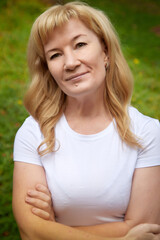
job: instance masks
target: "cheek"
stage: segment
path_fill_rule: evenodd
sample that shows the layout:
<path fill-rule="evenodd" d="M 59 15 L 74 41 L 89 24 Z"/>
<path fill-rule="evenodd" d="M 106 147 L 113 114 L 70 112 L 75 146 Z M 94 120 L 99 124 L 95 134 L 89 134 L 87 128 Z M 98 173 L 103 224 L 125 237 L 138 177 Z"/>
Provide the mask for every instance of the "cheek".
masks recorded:
<path fill-rule="evenodd" d="M 102 56 L 98 55 L 95 57 L 95 61 L 93 62 L 93 66 L 95 70 L 95 74 L 99 74 L 98 75 L 101 73 L 102 74 L 106 73 L 104 60 L 103 60 Z"/>
<path fill-rule="evenodd" d="M 100 47 L 99 48 L 95 48 L 92 52 L 90 56 L 91 56 L 90 58 L 94 65 L 99 68 L 103 67 L 104 69 L 105 63 L 104 64 L 105 58 L 106 55 L 105 54 Z"/>
<path fill-rule="evenodd" d="M 54 78 L 57 83 L 61 77 L 62 70 L 60 69 L 60 65 L 56 64 L 52 65 L 54 64 L 48 64 L 48 68 L 53 78 Z"/>
<path fill-rule="evenodd" d="M 97 78 L 101 81 L 105 81 L 104 80 L 106 76 L 105 62 L 104 59 L 104 52 L 100 51 L 102 52 L 97 53 L 96 57 L 95 58 L 94 65 L 95 63 L 94 67 L 95 65 L 94 70 L 95 70 L 94 73 L 96 77 Z"/>

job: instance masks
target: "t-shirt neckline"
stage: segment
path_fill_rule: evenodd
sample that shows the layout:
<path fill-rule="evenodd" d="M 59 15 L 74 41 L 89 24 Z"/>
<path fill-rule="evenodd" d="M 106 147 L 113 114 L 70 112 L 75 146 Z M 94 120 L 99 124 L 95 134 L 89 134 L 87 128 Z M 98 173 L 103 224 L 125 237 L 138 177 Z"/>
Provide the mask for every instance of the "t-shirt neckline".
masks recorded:
<path fill-rule="evenodd" d="M 66 131 L 71 135 L 74 137 L 85 140 L 94 140 L 102 137 L 110 133 L 110 131 L 113 129 L 114 125 L 114 120 L 115 122 L 114 118 L 105 129 L 97 133 L 93 134 L 81 134 L 73 130 L 69 125 L 67 120 L 65 116 L 65 114 L 63 114 L 61 118 L 61 122 L 64 129 Z"/>

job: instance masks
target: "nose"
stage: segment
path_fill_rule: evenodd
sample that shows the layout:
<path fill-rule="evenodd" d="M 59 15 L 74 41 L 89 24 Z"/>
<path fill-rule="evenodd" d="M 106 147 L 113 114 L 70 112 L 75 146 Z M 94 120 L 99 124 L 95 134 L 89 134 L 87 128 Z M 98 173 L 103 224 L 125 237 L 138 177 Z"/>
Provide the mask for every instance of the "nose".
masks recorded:
<path fill-rule="evenodd" d="M 67 70 L 73 70 L 78 66 L 80 65 L 80 61 L 77 57 L 76 52 L 75 54 L 74 50 L 68 50 L 65 54 L 64 69 Z"/>

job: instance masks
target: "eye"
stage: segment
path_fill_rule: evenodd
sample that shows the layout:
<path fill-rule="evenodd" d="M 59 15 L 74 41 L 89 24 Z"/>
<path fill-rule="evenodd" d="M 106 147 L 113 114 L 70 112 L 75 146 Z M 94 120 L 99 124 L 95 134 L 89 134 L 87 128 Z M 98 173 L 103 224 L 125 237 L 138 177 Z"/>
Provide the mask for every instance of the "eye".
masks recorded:
<path fill-rule="evenodd" d="M 54 59 L 60 56 L 62 54 L 58 53 L 56 53 L 50 56 L 50 60 Z"/>
<path fill-rule="evenodd" d="M 76 48 L 80 48 L 88 44 L 84 42 L 80 42 L 76 44 Z"/>

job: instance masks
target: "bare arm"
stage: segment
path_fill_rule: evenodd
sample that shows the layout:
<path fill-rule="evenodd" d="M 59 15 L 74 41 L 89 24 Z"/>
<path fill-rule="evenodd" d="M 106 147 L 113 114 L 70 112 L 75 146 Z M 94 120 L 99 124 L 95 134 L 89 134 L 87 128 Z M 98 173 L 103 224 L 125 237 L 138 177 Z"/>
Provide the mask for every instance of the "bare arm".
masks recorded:
<path fill-rule="evenodd" d="M 151 168 L 137 169 L 134 175 L 131 198 L 129 206 L 126 214 L 125 221 L 123 222 L 110 223 L 99 225 L 83 227 L 76 227 L 77 229 L 91 233 L 96 235 L 105 237 L 110 235 L 110 236 L 122 234 L 125 235 L 128 230 L 134 226 L 140 223 L 148 222 L 159 223 L 159 195 L 158 196 L 159 188 L 159 167 L 153 167 Z M 34 193 L 30 199 L 29 203 L 33 206 L 37 207 L 37 215 L 45 219 L 44 210 L 45 210 L 43 204 L 39 204 L 37 201 L 37 198 L 41 198 L 40 192 L 34 190 Z M 50 192 L 42 186 L 43 192 L 49 196 L 48 192 Z M 154 179 L 154 181 L 150 181 L 150 185 L 147 181 L 147 179 Z M 147 208 L 147 207 L 153 211 L 148 211 Z M 137 211 L 133 211 L 136 207 Z M 145 200 L 146 205 L 143 204 Z M 153 193 L 149 190 L 152 189 Z M 51 215 L 49 210 L 48 214 Z M 149 197 L 148 193 L 151 193 Z M 44 201 L 46 201 L 45 199 L 44 197 Z M 38 209 L 39 207 L 40 205 L 40 209 Z M 152 214 L 149 213 L 152 212 Z"/>
<path fill-rule="evenodd" d="M 155 223 L 160 224 L 160 193 L 159 189 L 160 183 L 160 166 L 155 166 L 157 167 L 152 167 L 136 169 L 134 175 L 131 195 L 130 202 L 126 213 L 124 222 L 109 223 L 105 224 L 92 226 L 82 227 L 75 227 L 78 229 L 83 230 L 89 232 L 93 234 L 97 234 L 100 236 L 105 236 L 118 237 L 123 236 L 134 226 L 141 223 Z"/>
<path fill-rule="evenodd" d="M 47 186 L 46 178 L 45 177 L 45 173 L 42 167 L 37 165 L 30 164 L 19 162 L 15 162 L 13 180 L 13 209 L 14 215 L 18 225 L 20 232 L 22 240 L 90 240 L 88 239 L 97 240 L 112 240 L 108 238 L 99 237 L 89 233 L 85 232 L 57 223 L 53 221 L 47 221 L 40 218 L 31 213 L 31 209 L 32 207 L 25 202 L 26 193 L 28 189 L 34 189 L 36 184 L 40 183 Z"/>

